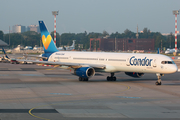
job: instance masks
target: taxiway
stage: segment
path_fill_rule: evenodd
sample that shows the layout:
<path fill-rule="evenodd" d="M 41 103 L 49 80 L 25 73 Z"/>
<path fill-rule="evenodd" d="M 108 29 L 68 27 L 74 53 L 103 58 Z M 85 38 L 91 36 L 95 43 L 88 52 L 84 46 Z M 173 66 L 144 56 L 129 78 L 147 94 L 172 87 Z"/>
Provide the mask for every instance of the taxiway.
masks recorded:
<path fill-rule="evenodd" d="M 115 82 L 106 81 L 106 77 L 109 73 L 98 73 L 87 82 L 80 82 L 76 76 L 72 75 L 72 71 L 49 67 L 46 67 L 34 65 L 27 65 L 4 63 L 0 63 L 0 120 L 38 120 L 42 119 L 47 120 L 87 120 L 104 120 L 108 119 L 115 120 L 123 119 L 128 120 L 150 119 L 152 120 L 169 119 L 173 120 L 180 119 L 180 75 L 178 72 L 173 74 L 166 75 L 162 77 L 162 86 L 156 86 L 155 83 L 157 79 L 155 74 L 146 74 L 141 78 L 133 78 L 126 75 L 122 72 L 115 74 L 117 81 Z M 179 67 L 179 61 L 175 61 Z"/>

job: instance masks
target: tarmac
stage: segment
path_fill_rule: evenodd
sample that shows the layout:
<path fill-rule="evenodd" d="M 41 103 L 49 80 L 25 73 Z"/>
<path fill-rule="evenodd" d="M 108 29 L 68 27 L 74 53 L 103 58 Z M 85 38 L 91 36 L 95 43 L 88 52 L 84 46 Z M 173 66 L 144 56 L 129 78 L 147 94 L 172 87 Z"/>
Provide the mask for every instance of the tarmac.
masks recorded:
<path fill-rule="evenodd" d="M 110 74 L 106 73 L 98 73 L 87 82 L 79 82 L 77 76 L 72 75 L 73 71 L 60 69 L 56 68 L 33 65 L 28 65 L 4 63 L 0 63 L 0 120 L 162 120 L 167 119 L 176 120 L 180 120 L 180 73 L 169 74 L 162 77 L 162 84 L 160 87 L 155 85 L 157 78 L 155 74 L 146 74 L 140 78 L 133 78 L 126 75 L 122 72 L 115 74 L 118 80 L 114 82 L 110 81 L 106 81 L 106 77 Z M 180 60 L 175 60 L 176 64 L 180 67 Z"/>

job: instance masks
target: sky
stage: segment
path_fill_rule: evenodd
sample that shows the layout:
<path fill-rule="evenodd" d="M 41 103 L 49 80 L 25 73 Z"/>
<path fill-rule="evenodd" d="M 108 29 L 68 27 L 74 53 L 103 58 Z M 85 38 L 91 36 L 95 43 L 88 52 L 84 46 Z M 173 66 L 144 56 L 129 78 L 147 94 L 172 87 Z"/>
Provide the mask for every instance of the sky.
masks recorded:
<path fill-rule="evenodd" d="M 131 30 L 132 32 L 136 32 L 137 26 L 138 23 L 139 31 L 141 31 L 146 27 L 153 32 L 170 33 L 175 31 L 175 17 L 171 11 L 180 9 L 180 0 L 0 0 L 0 30 L 3 30 L 4 34 L 8 32 L 10 26 L 11 30 L 13 25 L 20 24 L 24 26 L 32 25 L 34 24 L 38 25 L 38 20 L 43 20 L 46 24 L 49 31 L 52 32 L 54 28 L 54 16 L 52 15 L 52 11 L 59 11 L 59 15 L 57 17 L 57 32 L 61 34 L 64 33 L 71 33 L 94 32 L 98 32 L 102 33 L 105 29 L 109 34 L 117 32 L 122 33 L 127 29 Z M 180 15 L 178 15 L 178 25 L 177 29 L 180 30 Z"/>

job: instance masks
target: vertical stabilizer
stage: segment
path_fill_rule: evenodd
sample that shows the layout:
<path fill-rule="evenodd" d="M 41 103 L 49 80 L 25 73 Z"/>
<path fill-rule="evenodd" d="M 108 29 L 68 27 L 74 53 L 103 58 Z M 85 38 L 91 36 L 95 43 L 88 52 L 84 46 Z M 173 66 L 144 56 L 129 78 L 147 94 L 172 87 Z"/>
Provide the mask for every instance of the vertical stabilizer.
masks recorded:
<path fill-rule="evenodd" d="M 7 55 L 3 47 L 2 46 L 2 50 L 4 54 L 5 58 L 10 59 Z"/>
<path fill-rule="evenodd" d="M 160 54 L 160 50 L 161 49 L 157 48 L 157 54 Z"/>
<path fill-rule="evenodd" d="M 46 26 L 43 21 L 39 21 L 39 25 L 41 34 L 42 41 L 45 54 L 48 53 L 53 53 L 58 51 L 51 36 L 46 27 Z"/>
<path fill-rule="evenodd" d="M 69 47 L 74 47 L 75 49 L 75 41 L 77 40 L 73 40 L 73 42 L 71 46 Z"/>

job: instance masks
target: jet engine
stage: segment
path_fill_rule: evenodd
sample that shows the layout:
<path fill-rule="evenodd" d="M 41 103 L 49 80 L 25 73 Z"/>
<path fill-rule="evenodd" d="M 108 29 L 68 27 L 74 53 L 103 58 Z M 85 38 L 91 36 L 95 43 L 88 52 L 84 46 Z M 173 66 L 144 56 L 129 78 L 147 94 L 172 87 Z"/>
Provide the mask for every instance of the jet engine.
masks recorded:
<path fill-rule="evenodd" d="M 140 73 L 132 72 L 125 72 L 126 75 L 133 77 L 138 78 L 144 75 L 144 73 Z"/>
<path fill-rule="evenodd" d="M 95 71 L 94 68 L 88 67 L 80 67 L 82 68 L 78 68 L 74 70 L 74 74 L 78 76 L 83 78 L 87 78 L 91 77 L 95 75 Z"/>

